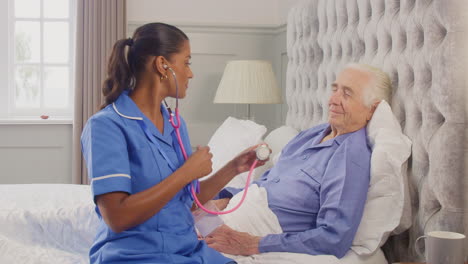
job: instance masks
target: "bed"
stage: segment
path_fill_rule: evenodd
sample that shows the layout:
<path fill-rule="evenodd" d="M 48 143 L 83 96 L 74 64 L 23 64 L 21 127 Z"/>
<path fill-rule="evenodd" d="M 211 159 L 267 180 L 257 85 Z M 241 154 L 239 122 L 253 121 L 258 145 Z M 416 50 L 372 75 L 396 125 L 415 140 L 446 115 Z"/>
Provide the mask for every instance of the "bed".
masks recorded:
<path fill-rule="evenodd" d="M 449 0 L 314 0 L 301 3 L 292 9 L 288 18 L 287 41 L 289 59 L 286 90 L 288 107 L 286 124 L 301 130 L 326 120 L 326 91 L 334 79 L 340 67 L 350 62 L 362 62 L 381 68 L 390 75 L 394 89 L 391 102 L 392 108 L 405 133 L 412 140 L 412 154 L 407 168 L 412 211 L 412 226 L 407 230 L 389 238 L 383 249 L 389 262 L 422 260 L 421 256 L 415 255 L 414 240 L 424 233 L 434 230 L 453 231 L 468 234 L 468 180 L 467 83 L 467 23 L 465 18 L 468 13 L 467 1 Z"/>
<path fill-rule="evenodd" d="M 464 50 L 467 26 L 464 21 L 468 11 L 461 0 L 312 0 L 298 3 L 289 13 L 287 33 L 288 63 L 286 87 L 286 97 L 288 108 L 286 126 L 274 130 L 265 137 L 265 129 L 255 124 L 239 122 L 240 132 L 251 132 L 247 140 L 242 139 L 244 144 L 252 144 L 264 139 L 269 142 L 275 153 L 279 153 L 284 143 L 296 132 L 326 121 L 327 111 L 327 90 L 340 68 L 350 62 L 361 62 L 380 67 L 390 75 L 394 88 L 391 103 L 394 114 L 404 133 L 412 142 L 411 156 L 405 164 L 404 175 L 406 189 L 402 189 L 404 200 L 399 224 L 379 242 L 379 247 L 370 254 L 357 254 L 352 250 L 341 260 L 328 256 L 295 256 L 274 253 L 265 255 L 260 259 L 246 259 L 244 263 L 344 263 L 367 264 L 392 263 L 398 261 L 417 261 L 423 259 L 415 253 L 414 240 L 424 233 L 434 230 L 454 231 L 466 234 L 468 229 L 468 165 L 468 136 L 466 126 L 467 109 L 466 90 L 467 54 Z M 84 185 L 0 185 L 2 196 L 0 211 L 0 263 L 88 263 L 87 256 L 97 225 L 97 221 L 89 187 Z M 226 148 L 243 147 L 230 140 L 231 146 L 221 146 L 218 142 L 227 142 L 215 134 L 210 142 L 214 155 L 214 167 L 222 163 L 223 159 L 227 159 Z M 221 126 L 217 133 L 224 135 L 233 129 L 223 130 Z M 223 152 L 216 156 L 216 148 L 224 148 Z"/>

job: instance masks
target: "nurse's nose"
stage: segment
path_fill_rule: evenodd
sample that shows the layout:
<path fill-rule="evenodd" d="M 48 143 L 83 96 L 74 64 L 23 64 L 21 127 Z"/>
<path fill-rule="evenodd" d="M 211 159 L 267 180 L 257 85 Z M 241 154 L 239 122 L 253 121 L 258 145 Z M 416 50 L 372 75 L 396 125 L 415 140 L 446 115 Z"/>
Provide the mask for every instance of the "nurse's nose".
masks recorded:
<path fill-rule="evenodd" d="M 188 74 L 187 78 L 188 76 L 188 79 L 192 79 L 194 76 L 192 69 L 189 67 L 188 72 L 189 70 Z"/>

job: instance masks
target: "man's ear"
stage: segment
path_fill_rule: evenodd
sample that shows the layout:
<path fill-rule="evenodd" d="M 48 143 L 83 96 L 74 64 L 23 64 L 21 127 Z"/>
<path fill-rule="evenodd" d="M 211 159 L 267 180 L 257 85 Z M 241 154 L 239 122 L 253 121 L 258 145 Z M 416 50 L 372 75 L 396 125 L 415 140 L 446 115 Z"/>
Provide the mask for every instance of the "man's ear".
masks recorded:
<path fill-rule="evenodd" d="M 369 113 L 367 119 L 368 122 L 372 117 L 376 109 L 381 101 L 377 101 L 375 102 L 371 105 Z"/>

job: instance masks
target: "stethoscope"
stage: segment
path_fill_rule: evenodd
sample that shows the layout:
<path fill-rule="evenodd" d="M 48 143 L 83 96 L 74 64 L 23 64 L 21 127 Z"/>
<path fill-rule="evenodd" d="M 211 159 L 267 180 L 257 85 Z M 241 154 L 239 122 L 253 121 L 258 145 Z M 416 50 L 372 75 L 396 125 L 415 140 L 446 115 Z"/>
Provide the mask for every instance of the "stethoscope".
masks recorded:
<path fill-rule="evenodd" d="M 252 173 L 257 164 L 259 160 L 265 160 L 269 158 L 270 152 L 269 148 L 263 144 L 256 148 L 256 155 L 257 159 L 255 159 L 250 168 L 245 187 L 244 192 L 240 201 L 236 206 L 229 210 L 220 212 L 210 210 L 204 207 L 199 200 L 195 193 L 200 193 L 200 183 L 198 179 L 191 183 L 190 190 L 192 196 L 198 207 L 204 211 L 211 214 L 217 215 L 221 215 L 230 213 L 238 209 L 244 201 L 249 187 Z M 185 162 L 188 158 L 180 133 L 179 129 L 181 124 L 180 119 L 178 104 L 178 84 L 175 72 L 172 68 L 165 64 L 164 63 L 163 68 L 168 70 L 172 73 L 174 80 L 176 88 L 176 100 L 175 115 L 172 111 L 165 100 L 164 101 L 165 106 L 169 114 L 169 121 L 175 130 L 177 139 Z M 165 159 L 167 159 L 169 164 L 171 162 L 163 155 Z M 174 116 L 175 118 L 176 121 L 174 121 Z"/>

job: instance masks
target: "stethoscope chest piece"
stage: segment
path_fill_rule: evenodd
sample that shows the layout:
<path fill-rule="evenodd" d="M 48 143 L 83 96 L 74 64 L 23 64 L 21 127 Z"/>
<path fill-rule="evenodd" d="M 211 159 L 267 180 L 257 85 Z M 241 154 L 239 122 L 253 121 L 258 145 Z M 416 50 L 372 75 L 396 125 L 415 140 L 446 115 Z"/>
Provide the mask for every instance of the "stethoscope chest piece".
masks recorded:
<path fill-rule="evenodd" d="M 260 146 L 256 148 L 256 153 L 257 159 L 262 161 L 268 159 L 268 158 L 270 154 L 270 149 L 265 145 L 260 145 Z"/>

